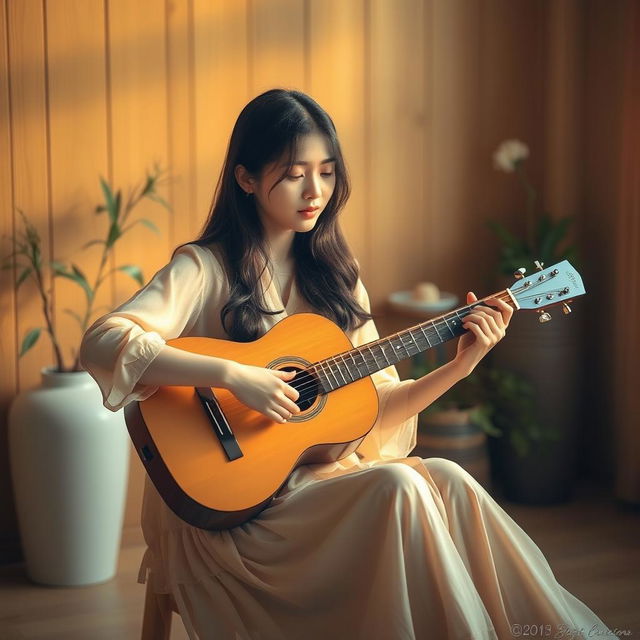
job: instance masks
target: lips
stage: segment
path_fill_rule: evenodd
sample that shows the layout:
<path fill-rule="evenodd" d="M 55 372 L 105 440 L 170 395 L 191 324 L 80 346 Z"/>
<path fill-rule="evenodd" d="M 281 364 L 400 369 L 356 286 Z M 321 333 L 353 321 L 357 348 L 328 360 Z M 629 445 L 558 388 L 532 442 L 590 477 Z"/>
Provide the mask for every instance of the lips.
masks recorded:
<path fill-rule="evenodd" d="M 305 212 L 311 212 L 315 211 L 320 208 L 318 207 L 308 207 L 308 208 L 300 210 L 298 210 L 300 213 Z"/>

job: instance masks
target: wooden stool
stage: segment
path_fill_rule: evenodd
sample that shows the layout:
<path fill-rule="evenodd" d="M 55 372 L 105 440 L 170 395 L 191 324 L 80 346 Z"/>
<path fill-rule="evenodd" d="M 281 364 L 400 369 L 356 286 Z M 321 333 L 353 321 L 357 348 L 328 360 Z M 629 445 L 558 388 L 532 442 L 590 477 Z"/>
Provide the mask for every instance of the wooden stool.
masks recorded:
<path fill-rule="evenodd" d="M 179 613 L 174 599 L 171 594 L 157 594 L 152 591 L 150 575 L 146 582 L 146 587 L 141 640 L 169 640 L 171 631 L 172 613 L 174 612 Z"/>

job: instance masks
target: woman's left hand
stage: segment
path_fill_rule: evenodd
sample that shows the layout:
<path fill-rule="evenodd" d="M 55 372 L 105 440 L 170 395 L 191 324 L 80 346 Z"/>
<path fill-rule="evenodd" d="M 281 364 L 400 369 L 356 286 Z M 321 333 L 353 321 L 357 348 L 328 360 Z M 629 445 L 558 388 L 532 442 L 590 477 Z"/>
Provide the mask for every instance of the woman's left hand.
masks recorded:
<path fill-rule="evenodd" d="M 489 298 L 484 302 L 498 308 L 494 309 L 484 305 L 479 305 L 469 314 L 464 318 L 463 327 L 468 330 L 458 341 L 456 357 L 454 361 L 466 375 L 472 372 L 481 359 L 505 336 L 506 329 L 513 314 L 513 308 L 505 302 L 496 298 Z M 473 292 L 467 292 L 467 305 L 474 302 L 478 299 Z"/>

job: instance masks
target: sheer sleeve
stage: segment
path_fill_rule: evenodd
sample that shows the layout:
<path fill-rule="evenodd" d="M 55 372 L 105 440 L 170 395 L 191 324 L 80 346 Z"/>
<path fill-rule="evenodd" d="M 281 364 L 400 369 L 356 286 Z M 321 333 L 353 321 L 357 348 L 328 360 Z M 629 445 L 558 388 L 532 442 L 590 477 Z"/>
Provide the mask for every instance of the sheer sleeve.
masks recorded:
<path fill-rule="evenodd" d="M 139 379 L 168 339 L 178 337 L 189 331 L 200 314 L 209 281 L 216 275 L 207 274 L 208 262 L 216 262 L 210 252 L 195 245 L 186 245 L 178 249 L 170 262 L 157 272 L 148 284 L 118 308 L 96 320 L 83 336 L 80 354 L 81 364 L 97 382 L 102 392 L 104 407 L 116 411 L 131 401 L 143 400 L 153 394 L 159 387 L 140 384 Z"/>
<path fill-rule="evenodd" d="M 360 458 L 371 459 L 406 457 L 416 444 L 417 414 L 406 418 L 407 397 L 409 386 L 415 381 L 412 379 L 400 380 L 396 368 L 392 365 L 371 375 L 379 396 L 379 414 L 376 423 L 360 445 L 356 452 Z M 379 335 L 373 320 L 368 320 L 363 326 L 353 332 L 350 337 L 355 347 L 379 339 Z M 356 299 L 363 308 L 370 312 L 370 301 L 363 283 L 359 278 L 355 291 Z"/>

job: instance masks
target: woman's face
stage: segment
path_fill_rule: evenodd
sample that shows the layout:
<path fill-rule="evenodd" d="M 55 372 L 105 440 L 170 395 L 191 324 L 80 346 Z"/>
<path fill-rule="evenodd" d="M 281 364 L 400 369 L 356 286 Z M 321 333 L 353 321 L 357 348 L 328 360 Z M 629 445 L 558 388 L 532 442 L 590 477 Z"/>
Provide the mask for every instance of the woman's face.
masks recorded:
<path fill-rule="evenodd" d="M 289 232 L 306 232 L 312 230 L 332 195 L 335 187 L 335 161 L 331 158 L 328 144 L 324 135 L 317 133 L 312 133 L 301 138 L 293 166 L 286 176 L 269 192 L 288 164 L 278 161 L 266 166 L 261 179 L 254 183 L 253 191 L 258 213 L 268 236 Z M 317 207 L 316 211 L 303 213 L 300 211 L 311 207 Z"/>

